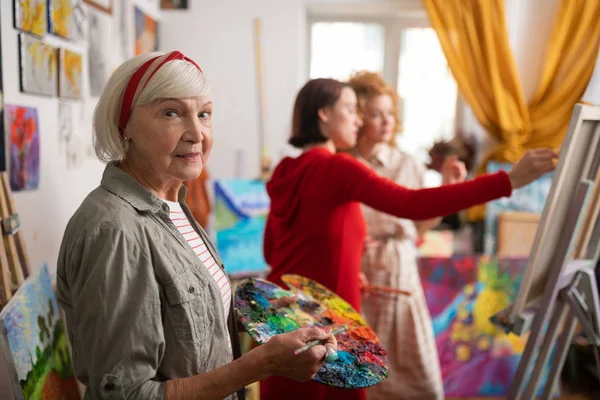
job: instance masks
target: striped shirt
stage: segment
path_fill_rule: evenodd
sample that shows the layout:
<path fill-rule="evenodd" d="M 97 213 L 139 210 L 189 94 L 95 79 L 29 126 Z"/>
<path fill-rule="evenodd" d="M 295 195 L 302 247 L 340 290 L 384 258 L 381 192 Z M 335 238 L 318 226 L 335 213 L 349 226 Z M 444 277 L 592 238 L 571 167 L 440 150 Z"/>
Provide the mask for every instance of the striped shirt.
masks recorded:
<path fill-rule="evenodd" d="M 225 311 L 225 317 L 228 318 L 232 294 L 230 282 L 225 273 L 216 262 L 212 256 L 203 240 L 191 225 L 187 217 L 183 211 L 179 203 L 163 200 L 169 206 L 170 212 L 170 218 L 179 231 L 192 249 L 200 259 L 218 285 L 222 298 Z"/>
<path fill-rule="evenodd" d="M 169 215 L 171 220 L 188 244 L 200 259 L 218 285 L 222 298 L 226 321 L 229 315 L 230 305 L 232 296 L 231 289 L 231 285 L 229 280 L 225 273 L 216 262 L 210 253 L 206 245 L 200 236 L 192 227 L 180 204 L 162 199 L 169 207 L 170 212 Z M 223 400 L 235 400 L 239 397 L 235 393 Z M 230 340 L 229 348 L 233 360 L 233 353 Z"/>

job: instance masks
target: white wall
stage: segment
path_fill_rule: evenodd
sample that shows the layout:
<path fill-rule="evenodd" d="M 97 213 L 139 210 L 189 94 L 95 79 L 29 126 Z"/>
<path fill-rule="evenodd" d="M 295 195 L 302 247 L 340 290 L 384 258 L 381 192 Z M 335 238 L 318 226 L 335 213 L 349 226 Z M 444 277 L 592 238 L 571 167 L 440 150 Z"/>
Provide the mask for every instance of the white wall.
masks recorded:
<path fill-rule="evenodd" d="M 213 120 L 215 143 L 208 165 L 212 176 L 221 178 L 239 175 L 248 178 L 259 176 L 258 124 L 258 97 L 254 51 L 254 18 L 261 18 L 265 101 L 265 129 L 272 157 L 277 159 L 289 135 L 294 96 L 305 78 L 305 13 L 303 0 L 256 0 L 251 2 L 238 0 L 219 0 L 203 6 L 198 2 L 190 2 L 188 11 L 163 11 L 159 43 L 162 51 L 179 50 L 199 63 L 211 83 L 214 106 Z M 238 169 L 237 164 L 240 153 L 242 166 Z"/>
<path fill-rule="evenodd" d="M 58 118 L 58 99 L 20 93 L 19 86 L 18 33 L 13 26 L 13 1 L 2 0 L 0 6 L 2 51 L 2 70 L 5 104 L 23 105 L 37 108 L 40 131 L 40 181 L 38 190 L 14 192 L 14 201 L 21 220 L 23 232 L 32 269 L 36 270 L 42 263 L 47 262 L 50 269 L 54 270 L 63 233 L 68 220 L 87 194 L 99 184 L 104 166 L 92 156 L 85 156 L 77 167 L 68 169 L 64 146 L 59 145 Z M 87 46 L 86 42 L 76 43 L 61 39 L 48 34 L 43 40 L 51 45 L 84 53 L 83 78 L 83 99 L 79 101 L 69 101 L 74 107 L 74 131 L 79 137 L 81 145 L 80 149 L 84 154 L 91 149 L 91 121 L 96 99 L 88 97 L 89 89 L 87 74 Z M 122 1 L 128 1 L 128 14 L 132 47 L 134 34 L 133 15 L 133 3 L 137 4 L 141 9 L 154 18 L 160 18 L 159 0 L 116 0 L 113 15 L 102 14 L 100 18 L 106 18 L 110 30 L 107 34 L 116 43 L 118 34 L 117 23 Z M 11 398 L 11 390 L 1 352 L 0 355 L 0 398 Z M 122 56 L 116 52 L 111 57 L 112 68 L 122 61 Z"/>

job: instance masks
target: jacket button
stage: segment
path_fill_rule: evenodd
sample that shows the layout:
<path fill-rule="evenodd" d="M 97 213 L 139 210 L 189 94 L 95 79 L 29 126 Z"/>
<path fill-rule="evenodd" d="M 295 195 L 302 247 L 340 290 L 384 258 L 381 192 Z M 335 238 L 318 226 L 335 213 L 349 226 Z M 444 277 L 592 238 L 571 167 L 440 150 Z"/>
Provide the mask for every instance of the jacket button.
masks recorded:
<path fill-rule="evenodd" d="M 195 289 L 192 285 L 190 288 L 189 286 L 189 292 L 190 294 L 194 294 L 195 293 Z"/>

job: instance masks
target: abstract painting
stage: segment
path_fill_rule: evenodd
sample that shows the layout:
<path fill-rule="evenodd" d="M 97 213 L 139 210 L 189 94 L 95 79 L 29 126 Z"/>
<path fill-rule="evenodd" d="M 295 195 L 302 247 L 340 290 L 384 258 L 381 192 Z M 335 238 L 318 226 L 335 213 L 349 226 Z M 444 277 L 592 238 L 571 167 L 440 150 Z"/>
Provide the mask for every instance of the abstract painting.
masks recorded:
<path fill-rule="evenodd" d="M 254 276 L 266 273 L 268 268 L 263 255 L 263 238 L 266 220 L 270 205 L 270 200 L 266 191 L 265 182 L 254 180 L 233 179 L 231 180 L 215 180 L 214 187 L 215 227 L 216 233 L 217 248 L 223 260 L 227 273 L 231 276 Z"/>
<path fill-rule="evenodd" d="M 163 10 L 185 9 L 189 8 L 188 7 L 188 1 L 186 0 L 161 0 L 160 5 Z"/>
<path fill-rule="evenodd" d="M 376 335 L 357 312 L 346 302 L 334 293 L 316 282 L 297 275 L 285 275 L 281 278 L 292 290 L 286 290 L 268 281 L 252 278 L 240 282 L 235 295 L 234 306 L 239 319 L 253 339 L 262 344 L 275 335 L 293 331 L 299 328 L 315 326 L 343 330 L 336 337 L 338 344 L 338 359 L 324 364 L 313 379 L 317 382 L 338 388 L 360 388 L 372 386 L 387 378 L 387 353 L 381 346 Z"/>
<path fill-rule="evenodd" d="M 20 33 L 19 38 L 20 78 L 20 87 L 22 92 L 52 96 L 57 96 L 57 70 L 58 66 L 57 59 L 57 50 L 56 48 L 26 34 Z"/>
<path fill-rule="evenodd" d="M 49 22 L 50 24 L 50 32 L 58 36 L 68 39 L 77 40 L 82 38 L 83 30 L 81 15 L 83 11 L 81 4 L 82 0 L 49 0 L 50 14 Z"/>
<path fill-rule="evenodd" d="M 85 3 L 97 9 L 109 14 L 112 14 L 113 4 L 113 0 L 83 0 Z M 120 1 L 124 1 L 126 0 L 122 0 Z"/>
<path fill-rule="evenodd" d="M 19 30 L 25 31 L 40 37 L 47 33 L 47 0 L 14 0 L 14 27 Z"/>
<path fill-rule="evenodd" d="M 10 184 L 13 191 L 36 189 L 39 184 L 40 155 L 38 114 L 36 108 L 14 105 L 6 105 L 5 108 L 7 133 L 9 133 L 10 151 Z"/>
<path fill-rule="evenodd" d="M 59 97 L 64 98 L 72 98 L 79 99 L 82 95 L 82 54 L 62 48 L 59 51 Z"/>
<path fill-rule="evenodd" d="M 497 259 L 485 256 L 465 256 L 448 258 L 420 258 L 419 263 L 419 270 L 433 324 L 443 378 L 445 394 L 449 397 L 486 396 L 506 397 L 527 341 L 527 336 L 521 337 L 510 334 L 492 324 L 489 320 L 491 316 L 504 309 L 514 300 L 527 259 Z M 548 371 L 546 370 L 543 380 L 545 381 Z"/>
<path fill-rule="evenodd" d="M 92 11 L 88 13 L 89 29 L 89 38 L 95 38 L 88 43 L 88 59 L 90 87 L 90 95 L 96 97 L 100 95 L 108 79 L 110 72 L 108 63 L 110 58 L 111 47 L 110 38 L 106 33 L 110 31 L 110 17 L 98 12 Z"/>
<path fill-rule="evenodd" d="M 157 22 L 138 8 L 139 7 L 135 7 L 135 55 L 139 55 L 145 53 L 157 51 L 158 47 L 157 36 Z"/>
<path fill-rule="evenodd" d="M 43 265 L 35 275 L 28 278 L 0 314 L 0 343 L 8 365 L 15 393 L 21 393 L 24 400 L 80 400 L 78 388 L 73 372 L 66 335 L 47 266 Z"/>
<path fill-rule="evenodd" d="M 490 202 L 486 204 L 485 226 L 484 231 L 484 253 L 490 255 L 496 253 L 497 222 L 499 214 L 505 211 L 519 211 L 537 213 L 542 213 L 552 183 L 553 173 L 548 173 L 538 179 L 529 185 L 515 190 L 510 197 L 504 197 Z M 495 173 L 501 170 L 508 171 L 512 168 L 512 164 L 491 162 L 487 166 L 487 173 Z"/>

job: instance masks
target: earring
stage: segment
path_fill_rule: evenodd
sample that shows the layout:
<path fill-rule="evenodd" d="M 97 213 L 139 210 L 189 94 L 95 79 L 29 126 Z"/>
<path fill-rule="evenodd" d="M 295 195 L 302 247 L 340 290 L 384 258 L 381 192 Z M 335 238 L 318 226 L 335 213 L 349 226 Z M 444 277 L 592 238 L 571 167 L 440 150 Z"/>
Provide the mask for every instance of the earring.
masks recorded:
<path fill-rule="evenodd" d="M 128 141 L 131 139 L 125 136 L 123 138 L 124 141 Z"/>

